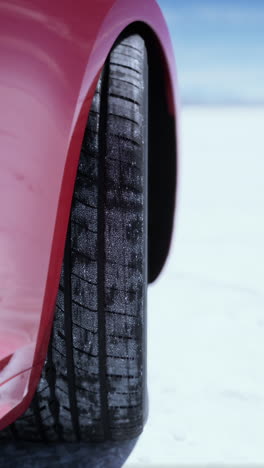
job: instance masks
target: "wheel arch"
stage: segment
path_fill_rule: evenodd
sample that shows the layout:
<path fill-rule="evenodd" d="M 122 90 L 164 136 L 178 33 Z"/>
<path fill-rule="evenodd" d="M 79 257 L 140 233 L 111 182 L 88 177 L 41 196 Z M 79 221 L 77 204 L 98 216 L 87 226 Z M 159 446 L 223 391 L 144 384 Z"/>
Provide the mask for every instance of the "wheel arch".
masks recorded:
<path fill-rule="evenodd" d="M 144 23 L 136 22 L 125 29 L 118 38 L 135 33 L 139 34 L 144 38 L 147 50 L 149 70 L 149 148 L 148 171 L 148 282 L 151 283 L 155 281 L 161 272 L 168 256 L 172 236 L 176 201 L 178 162 L 177 131 L 177 109 L 173 100 L 173 91 L 174 87 L 162 45 L 154 31 Z"/>
<path fill-rule="evenodd" d="M 170 113 L 172 86 L 169 73 L 161 47 L 157 39 L 155 40 L 150 30 L 146 36 L 150 70 L 149 89 L 149 136 L 149 167 L 148 214 L 149 220 L 148 225 L 148 277 L 149 283 L 153 282 L 159 275 L 164 265 L 168 255 L 172 236 L 174 219 L 177 183 L 177 150 L 176 109 L 173 109 L 176 113 Z"/>

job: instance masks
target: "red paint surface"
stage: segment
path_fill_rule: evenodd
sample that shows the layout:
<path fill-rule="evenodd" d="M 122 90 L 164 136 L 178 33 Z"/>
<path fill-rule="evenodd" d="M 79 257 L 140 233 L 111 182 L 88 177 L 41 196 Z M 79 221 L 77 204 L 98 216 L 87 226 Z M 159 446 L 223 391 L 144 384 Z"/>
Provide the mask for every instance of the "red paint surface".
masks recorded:
<path fill-rule="evenodd" d="M 159 38 L 165 59 L 171 113 L 175 113 L 176 97 L 176 79 L 172 48 L 166 25 L 155 0 L 68 0 L 59 1 L 45 0 L 0 0 L 0 7 L 0 185 L 1 189 L 0 208 L 0 429 L 11 423 L 26 410 L 34 393 L 46 354 L 56 298 L 73 187 L 84 129 L 97 79 L 111 46 L 125 27 L 136 21 L 146 22 Z"/>

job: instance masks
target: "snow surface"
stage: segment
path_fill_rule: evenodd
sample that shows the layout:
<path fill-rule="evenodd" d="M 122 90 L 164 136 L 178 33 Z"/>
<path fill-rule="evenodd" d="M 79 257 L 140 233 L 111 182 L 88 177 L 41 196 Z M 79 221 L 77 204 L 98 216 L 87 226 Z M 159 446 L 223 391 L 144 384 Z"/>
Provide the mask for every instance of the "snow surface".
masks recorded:
<path fill-rule="evenodd" d="M 149 289 L 148 318 L 148 380 L 150 403 L 150 415 L 145 431 L 124 467 L 173 466 L 213 464 L 264 464 L 264 228 L 264 108 L 188 108 L 183 109 L 181 121 L 182 151 L 180 163 L 180 181 L 175 234 L 170 258 L 162 277 Z"/>

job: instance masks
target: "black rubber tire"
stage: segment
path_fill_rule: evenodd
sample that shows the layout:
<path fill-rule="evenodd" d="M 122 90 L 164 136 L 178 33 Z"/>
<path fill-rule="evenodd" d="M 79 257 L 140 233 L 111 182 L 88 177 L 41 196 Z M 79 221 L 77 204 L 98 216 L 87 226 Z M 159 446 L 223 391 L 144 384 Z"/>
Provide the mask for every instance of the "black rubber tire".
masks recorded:
<path fill-rule="evenodd" d="M 147 56 L 143 39 L 138 34 L 123 38 L 113 49 L 106 63 L 94 96 L 82 147 L 75 186 L 56 307 L 55 319 L 47 357 L 40 382 L 32 404 L 23 417 L 16 421 L 9 430 L 19 439 L 28 440 L 66 441 L 83 440 L 89 441 L 122 440 L 136 437 L 141 433 L 144 422 L 145 388 L 145 325 L 147 253 L 147 156 L 148 78 Z"/>

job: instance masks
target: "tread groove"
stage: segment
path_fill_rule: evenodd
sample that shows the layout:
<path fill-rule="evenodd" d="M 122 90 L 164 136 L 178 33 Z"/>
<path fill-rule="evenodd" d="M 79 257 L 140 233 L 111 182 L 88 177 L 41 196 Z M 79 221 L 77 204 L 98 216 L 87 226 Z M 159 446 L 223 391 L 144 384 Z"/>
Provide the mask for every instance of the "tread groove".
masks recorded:
<path fill-rule="evenodd" d="M 106 336 L 110 337 L 119 338 L 117 339 L 124 340 L 135 340 L 135 337 L 133 336 L 123 335 L 109 334 Z"/>
<path fill-rule="evenodd" d="M 131 81 L 120 79 L 122 78 L 113 77 L 114 80 L 117 81 L 121 82 L 126 84 L 133 85 L 135 88 L 140 89 L 140 86 L 137 85 L 132 82 L 129 82 Z"/>
<path fill-rule="evenodd" d="M 104 310 L 105 304 L 105 293 L 104 289 L 105 279 L 105 213 L 104 209 L 105 203 L 105 183 L 106 171 L 105 162 L 107 151 L 106 131 L 107 125 L 108 101 L 109 67 L 109 58 L 106 63 L 102 78 L 99 127 L 99 153 L 98 178 L 99 182 L 98 187 L 98 206 L 102 208 L 98 212 L 98 223 L 97 227 L 98 235 L 98 242 L 97 246 L 98 258 L 97 266 L 98 284 L 97 292 L 98 310 L 98 327 L 99 369 L 101 417 L 103 438 L 108 438 L 111 436 L 109 428 L 108 399 L 107 391 L 106 364 L 106 327 Z"/>
<path fill-rule="evenodd" d="M 99 395 L 99 389 L 98 391 L 94 391 L 90 389 L 87 389 L 83 387 L 79 387 L 81 386 L 76 385 L 76 388 L 81 391 L 84 391 L 91 394 Z M 101 422 L 101 418 L 99 421 Z"/>
<path fill-rule="evenodd" d="M 138 74 L 139 76 L 140 74 L 140 72 L 132 67 L 127 65 L 122 64 L 114 62 L 111 61 L 110 64 L 116 66 L 121 67 L 119 68 L 124 68 L 132 71 Z"/>
<path fill-rule="evenodd" d="M 45 433 L 42 419 L 41 414 L 41 409 L 39 405 L 38 394 L 38 392 L 36 392 L 32 401 L 32 407 L 36 424 L 37 429 L 40 436 L 43 441 L 47 441 Z"/>
<path fill-rule="evenodd" d="M 97 335 L 98 333 L 98 331 L 94 331 L 87 328 L 75 322 L 73 322 L 73 325 L 76 326 L 81 329 L 85 330 L 85 331 L 94 335 Z"/>
<path fill-rule="evenodd" d="M 52 329 L 50 342 L 49 344 L 47 358 L 46 363 L 44 369 L 45 376 L 50 389 L 49 404 L 53 403 L 53 413 L 54 427 L 55 433 L 58 436 L 59 440 L 63 440 L 63 433 L 62 428 L 59 417 L 60 405 L 56 395 L 56 370 L 53 362 L 52 339 L 54 332 Z"/>
<path fill-rule="evenodd" d="M 134 145 L 137 147 L 138 147 L 142 146 L 136 141 L 131 138 L 111 132 L 109 132 L 109 135 L 112 136 L 116 137 L 119 141 L 120 140 L 132 143 Z M 119 162 L 121 162 L 120 159 Z"/>
<path fill-rule="evenodd" d="M 116 54 L 118 54 L 122 56 L 127 57 L 131 59 L 131 55 L 125 53 L 121 51 L 116 51 Z M 140 57 L 133 57 L 133 60 L 137 60 L 137 62 L 140 62 Z"/>
<path fill-rule="evenodd" d="M 116 114 L 109 112 L 109 114 L 108 115 L 119 118 L 126 121 L 130 122 L 137 126 L 139 126 L 139 123 L 135 120 L 131 118 L 124 116 L 125 115 Z"/>
<path fill-rule="evenodd" d="M 125 42 L 123 42 L 122 45 L 126 47 L 130 48 L 140 53 L 141 53 L 143 52 L 139 49 L 133 46 L 132 45 Z"/>
<path fill-rule="evenodd" d="M 73 276 L 81 280 L 81 281 L 85 281 L 84 282 L 93 286 L 97 286 L 99 284 L 94 282 L 93 282 L 84 278 L 72 271 L 71 274 Z"/>
<path fill-rule="evenodd" d="M 138 106 L 140 105 L 137 101 L 133 99 L 126 96 L 119 95 L 114 93 L 109 93 L 109 96 L 115 98 L 128 102 L 130 102 Z"/>
<path fill-rule="evenodd" d="M 99 356 L 96 354 L 94 354 L 90 352 L 86 351 L 83 349 L 81 349 L 73 345 L 73 349 L 82 353 L 88 356 L 96 358 Z M 75 386 L 76 388 L 76 385 Z"/>
<path fill-rule="evenodd" d="M 90 203 L 84 202 L 84 201 L 79 199 L 79 198 L 75 196 L 74 199 L 79 203 L 89 208 L 97 210 L 97 207 L 93 205 L 88 204 Z M 86 176 L 84 175 L 83 175 L 84 177 Z"/>
<path fill-rule="evenodd" d="M 53 345 L 52 347 L 54 351 L 55 351 L 63 357 L 66 358 L 66 355 L 55 346 Z"/>
<path fill-rule="evenodd" d="M 72 295 L 71 272 L 71 222 L 69 225 L 66 242 L 64 260 L 64 282 L 65 286 L 64 293 L 64 326 L 65 330 L 66 352 L 67 379 L 68 381 L 69 399 L 73 429 L 76 439 L 80 440 L 80 430 L 78 416 L 78 412 L 75 389 L 75 375 L 74 362 L 72 348 L 73 344 L 72 327 Z"/>
<path fill-rule="evenodd" d="M 111 261 L 106 259 L 106 264 L 111 264 L 109 265 L 117 266 L 130 269 L 134 271 L 138 271 L 138 268 L 131 265 L 127 265 L 120 262 Z M 72 251 L 76 253 L 78 255 L 86 259 L 91 262 L 96 263 L 98 262 L 94 259 L 93 259 L 88 255 L 73 248 Z"/>
<path fill-rule="evenodd" d="M 73 247 L 72 250 L 72 252 L 76 253 L 78 255 L 83 257 L 89 261 L 90 262 L 97 263 L 97 260 L 96 259 L 92 259 L 89 255 L 85 254 L 82 252 L 81 252 Z"/>
<path fill-rule="evenodd" d="M 79 226 L 83 228 L 85 226 L 82 223 L 74 219 L 71 220 L 72 224 Z M 90 229 L 92 228 L 85 227 L 86 231 L 94 234 L 97 234 L 97 231 Z"/>
<path fill-rule="evenodd" d="M 105 312 L 109 314 L 122 316 L 127 317 L 134 317 L 135 319 L 136 315 L 137 314 L 120 313 L 122 312 L 112 311 L 106 310 Z"/>
<path fill-rule="evenodd" d="M 106 377 L 113 377 L 117 379 L 124 379 L 126 380 L 137 379 L 140 377 L 136 375 L 131 376 L 131 375 L 114 374 L 110 373 L 106 375 L 108 376 Z M 130 394 L 130 391 L 129 392 Z"/>
<path fill-rule="evenodd" d="M 91 312 L 97 313 L 98 311 L 97 309 L 93 309 L 89 307 L 85 306 L 74 299 L 72 299 L 72 303 Z"/>
<path fill-rule="evenodd" d="M 108 356 L 106 357 L 111 358 L 124 360 L 135 361 L 136 359 L 137 358 L 126 356 L 119 356 L 108 354 Z"/>
<path fill-rule="evenodd" d="M 132 168 L 132 169 L 136 169 L 140 171 L 141 171 L 141 167 L 140 169 L 136 164 L 132 163 L 129 161 L 124 161 L 120 159 L 109 157 L 108 156 L 108 161 L 115 161 L 121 163 L 121 165 L 126 165 Z"/>

